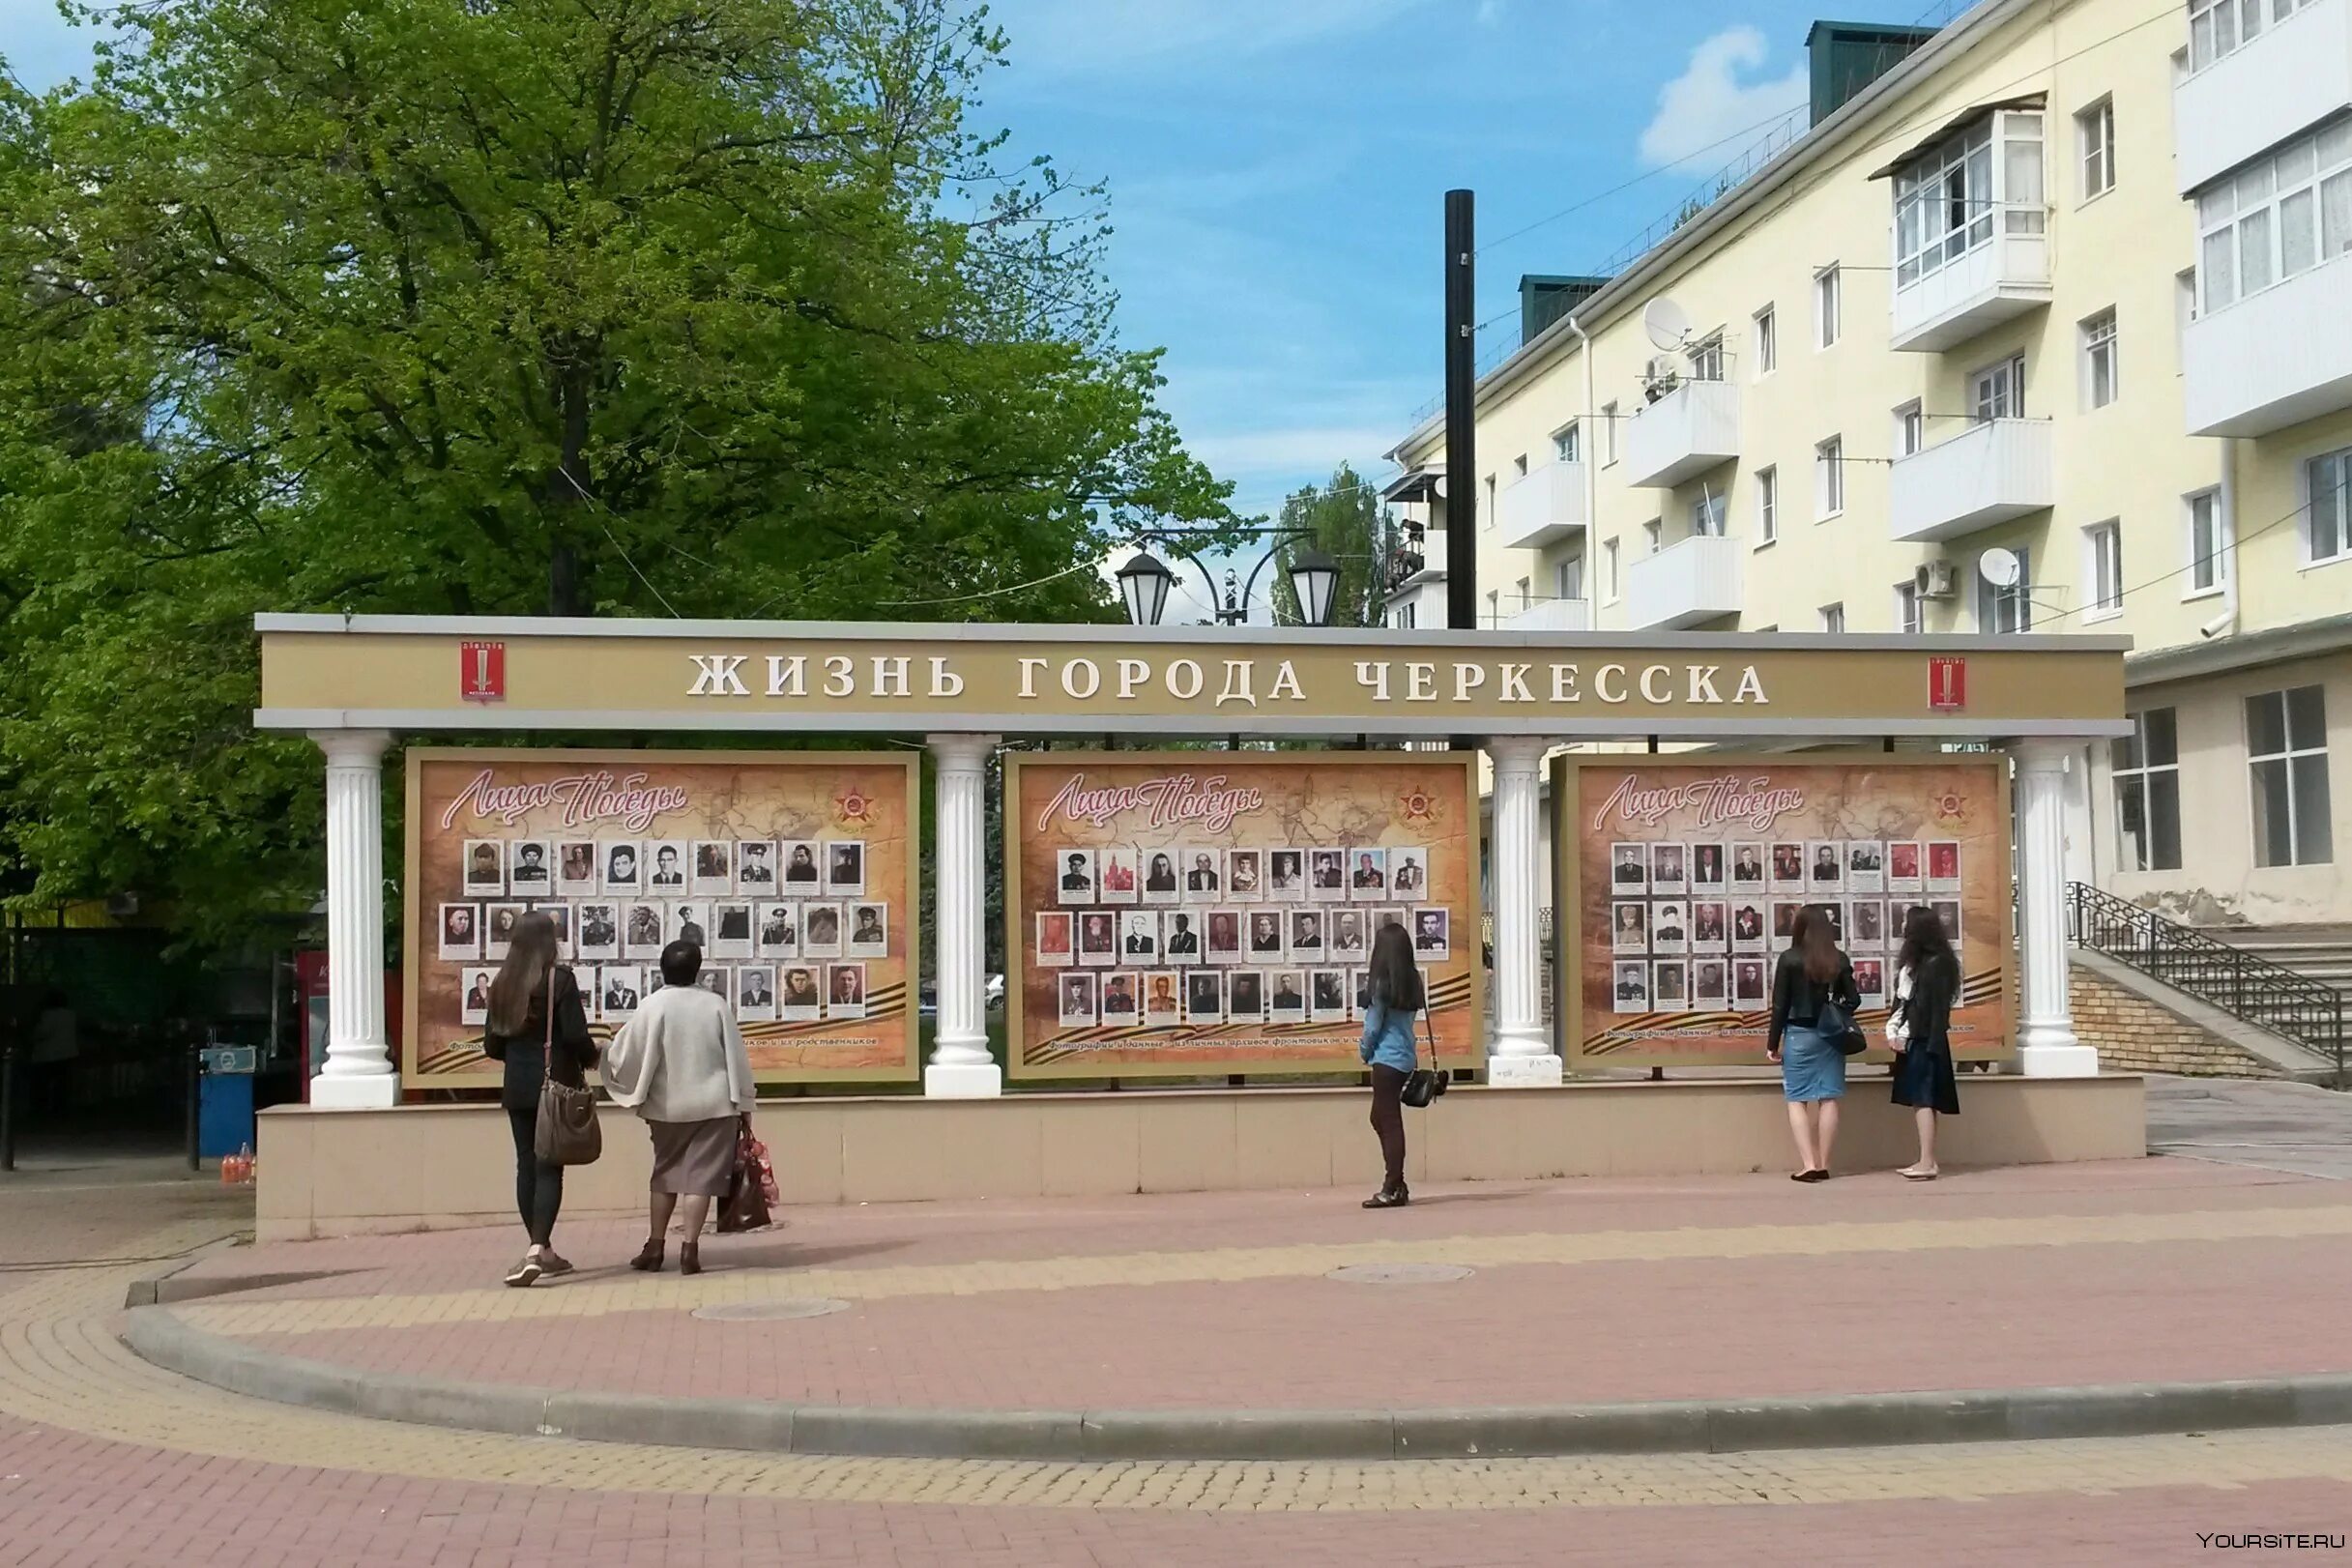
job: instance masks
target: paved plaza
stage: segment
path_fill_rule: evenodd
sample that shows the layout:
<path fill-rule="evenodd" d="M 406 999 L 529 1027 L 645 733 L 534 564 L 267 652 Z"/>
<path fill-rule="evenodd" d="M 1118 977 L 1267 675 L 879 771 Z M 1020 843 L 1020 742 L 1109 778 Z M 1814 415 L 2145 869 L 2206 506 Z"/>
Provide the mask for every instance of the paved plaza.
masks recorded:
<path fill-rule="evenodd" d="M 2051 1384 L 2341 1371 L 2329 1323 L 2345 1292 L 2352 1186 L 2254 1166 L 2166 1157 L 2127 1164 L 1960 1172 L 1928 1188 L 1864 1174 L 1807 1189 L 1773 1176 L 1452 1188 L 1401 1214 L 1365 1215 L 1341 1195 L 1283 1193 L 1031 1204 L 787 1208 L 775 1232 L 712 1240 L 702 1279 L 626 1274 L 632 1227 L 578 1226 L 562 1236 L 582 1275 L 523 1292 L 497 1286 L 510 1235 L 463 1233 L 251 1248 L 246 1197 L 151 1165 L 38 1173 L 0 1188 L 0 1564 L 961 1564 L 1757 1562 L 2191 1562 L 2208 1555 L 2198 1532 L 2342 1531 L 2352 1520 L 2352 1430 L 2323 1427 L 2060 1441 L 1443 1462 L 1061 1463 L 782 1455 L 572 1440 L 380 1422 L 229 1395 L 146 1365 L 119 1340 L 127 1292 L 160 1273 L 168 1309 L 236 1341 L 348 1365 L 505 1382 L 967 1408 L 1108 1400 L 1199 1409 Z M 1350 1283 L 1332 1269 L 1421 1261 L 1470 1272 L 1437 1284 Z M 819 1317 L 731 1322 L 696 1312 L 757 1300 L 845 1302 Z"/>

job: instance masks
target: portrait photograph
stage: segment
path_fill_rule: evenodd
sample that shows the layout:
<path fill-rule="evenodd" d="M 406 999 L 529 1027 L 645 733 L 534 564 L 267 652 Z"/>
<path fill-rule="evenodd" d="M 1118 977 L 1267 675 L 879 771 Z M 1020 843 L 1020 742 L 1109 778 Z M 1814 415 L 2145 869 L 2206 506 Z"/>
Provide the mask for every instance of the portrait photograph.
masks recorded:
<path fill-rule="evenodd" d="M 1183 910 L 1170 913 L 1163 917 L 1162 955 L 1165 962 L 1185 967 L 1203 962 L 1202 932 L 1197 928 L 1202 916 L 1198 910 Z"/>
<path fill-rule="evenodd" d="M 815 1021 L 821 1016 L 823 998 L 819 969 L 807 966 L 791 966 L 783 969 L 779 981 L 780 993 L 779 1015 L 784 1021 L 800 1022 Z"/>
<path fill-rule="evenodd" d="M 722 965 L 705 965 L 698 973 L 694 983 L 733 1006 L 733 973 L 730 967 Z"/>
<path fill-rule="evenodd" d="M 1733 964 L 1733 1000 L 1736 1004 L 1748 1006 L 1759 1006 L 1767 1001 L 1766 972 L 1764 963 L 1759 959 L 1734 959 Z"/>
<path fill-rule="evenodd" d="M 1152 971 L 1144 974 L 1143 1022 L 1146 1028 L 1173 1028 L 1180 1022 L 1180 997 L 1177 973 L 1168 971 Z"/>
<path fill-rule="evenodd" d="M 508 890 L 513 895 L 549 896 L 553 890 L 552 857 L 548 841 L 537 839 L 511 841 L 508 848 Z"/>
<path fill-rule="evenodd" d="M 1767 917 L 1765 905 L 1760 899 L 1736 899 L 1731 906 L 1731 941 L 1734 951 L 1755 952 L 1762 951 L 1766 941 Z"/>
<path fill-rule="evenodd" d="M 799 906 L 790 902 L 764 902 L 755 905 L 755 955 L 764 959 L 792 959 L 799 956 Z"/>
<path fill-rule="evenodd" d="M 470 903 L 441 904 L 439 914 L 438 956 L 445 961 L 479 960 L 482 955 L 482 936 L 479 906 Z"/>
<path fill-rule="evenodd" d="M 1379 903 L 1388 894 L 1387 851 L 1375 848 L 1360 848 L 1347 852 L 1348 879 L 1348 898 L 1357 903 Z"/>
<path fill-rule="evenodd" d="M 1891 841 L 1886 845 L 1887 858 L 1885 886 L 1887 891 L 1915 892 L 1922 890 L 1924 886 L 1922 844 L 1918 841 Z"/>
<path fill-rule="evenodd" d="M 1093 1028 L 1097 1022 L 1096 1000 L 1096 975 L 1087 973 L 1073 973 L 1059 976 L 1060 1021 L 1063 1028 Z"/>
<path fill-rule="evenodd" d="M 1307 1003 L 1304 971 L 1285 969 L 1274 972 L 1268 984 L 1267 1019 L 1274 1024 L 1304 1022 L 1306 1017 Z"/>
<path fill-rule="evenodd" d="M 1616 961 L 1613 966 L 1612 1010 L 1618 1013 L 1642 1013 L 1650 1010 L 1649 996 L 1648 964 L 1644 960 Z"/>
<path fill-rule="evenodd" d="M 1218 850 L 1203 847 L 1185 847 L 1178 852 L 1178 861 L 1183 870 L 1184 892 L 1188 901 L 1212 902 L 1222 892 L 1221 858 Z"/>
<path fill-rule="evenodd" d="M 503 896 L 507 890 L 505 871 L 505 844 L 497 840 L 465 840 L 463 850 L 463 891 L 472 895 L 495 897 Z"/>
<path fill-rule="evenodd" d="M 578 955 L 582 960 L 598 962 L 621 959 L 622 951 L 619 906 L 610 902 L 593 901 L 576 905 L 577 924 L 575 942 Z"/>
<path fill-rule="evenodd" d="M 603 865 L 601 891 L 610 894 L 634 894 L 642 891 L 644 884 L 640 848 L 634 841 L 602 844 Z"/>
<path fill-rule="evenodd" d="M 1612 950 L 1627 953 L 1644 953 L 1648 950 L 1649 939 L 1648 906 L 1644 902 L 1621 901 L 1612 904 L 1611 926 Z"/>
<path fill-rule="evenodd" d="M 1728 961 L 1720 958 L 1700 958 L 1694 960 L 1691 967 L 1693 999 L 1696 1005 L 1702 1008 L 1721 1007 L 1728 1002 Z"/>
<path fill-rule="evenodd" d="M 1691 885 L 1694 889 L 1721 889 L 1725 885 L 1724 847 L 1716 843 L 1701 843 L 1691 846 L 1689 866 Z"/>
<path fill-rule="evenodd" d="M 1310 895 L 1314 900 L 1325 902 L 1344 901 L 1349 896 L 1345 852 L 1337 849 L 1311 849 L 1309 855 Z"/>
<path fill-rule="evenodd" d="M 1344 909 L 1332 913 L 1329 918 L 1328 949 L 1333 957 L 1363 956 L 1369 952 L 1369 911 L 1358 909 Z"/>
<path fill-rule="evenodd" d="M 732 959 L 751 958 L 753 931 L 751 903 L 743 900 L 720 900 L 712 905 L 712 941 L 710 950 L 713 956 Z"/>
<path fill-rule="evenodd" d="M 1680 894 L 1687 891 L 1688 880 L 1685 848 L 1681 843 L 1661 842 L 1650 845 L 1650 890 L 1655 894 Z"/>
<path fill-rule="evenodd" d="M 834 1019 L 861 1019 L 867 1017 L 866 965 L 860 962 L 829 964 L 827 969 L 827 1017 Z"/>
<path fill-rule="evenodd" d="M 495 972 L 486 968 L 464 971 L 461 976 L 461 1023 L 472 1026 L 486 1026 L 490 988 Z"/>
<path fill-rule="evenodd" d="M 805 958 L 837 958 L 843 955 L 843 925 L 841 905 L 830 902 L 803 904 L 801 917 L 801 955 Z"/>
<path fill-rule="evenodd" d="M 817 860 L 817 845 L 812 841 L 780 841 L 778 848 L 781 882 L 786 890 L 799 894 L 806 894 L 822 889 L 822 873 Z"/>
<path fill-rule="evenodd" d="M 1956 841 L 1930 841 L 1927 845 L 1927 881 L 1930 891 L 1957 891 L 1960 884 L 1960 845 Z"/>
<path fill-rule="evenodd" d="M 1884 845 L 1876 840 L 1852 840 L 1845 843 L 1845 887 L 1848 892 L 1878 892 L 1884 888 Z"/>
<path fill-rule="evenodd" d="M 559 956 L 567 962 L 576 956 L 574 941 L 575 927 L 573 907 L 567 903 L 533 901 L 527 908 L 529 913 L 546 915 L 555 927 Z"/>
<path fill-rule="evenodd" d="M 1263 971 L 1244 970 L 1234 973 L 1230 977 L 1227 1021 L 1234 1023 L 1262 1023 L 1264 1018 L 1264 983 Z"/>
<path fill-rule="evenodd" d="M 738 891 L 747 894 L 766 896 L 773 893 L 778 886 L 775 845 L 771 840 L 739 841 L 736 851 L 736 884 Z"/>
<path fill-rule="evenodd" d="M 1450 913 L 1441 908 L 1425 908 L 1414 911 L 1411 931 L 1415 955 L 1424 962 L 1450 958 Z"/>
<path fill-rule="evenodd" d="M 500 961 L 508 956 L 513 932 L 528 908 L 518 903 L 493 903 L 482 906 L 482 956 L 485 960 Z"/>
<path fill-rule="evenodd" d="M 1038 912 L 1034 916 L 1035 926 L 1034 953 L 1036 963 L 1042 967 L 1067 968 L 1074 964 L 1075 945 L 1072 916 L 1067 911 Z"/>
<path fill-rule="evenodd" d="M 1420 846 L 1396 847 L 1388 852 L 1389 885 L 1391 893 L 1401 901 L 1409 902 L 1427 898 L 1430 883 L 1430 849 Z"/>
<path fill-rule="evenodd" d="M 1806 891 L 1810 896 L 1837 892 L 1844 888 L 1843 845 L 1839 840 L 1808 841 Z"/>
<path fill-rule="evenodd" d="M 1757 842 L 1737 842 L 1732 845 L 1728 880 L 1730 887 L 1735 891 L 1761 892 L 1765 887 L 1764 845 Z"/>
<path fill-rule="evenodd" d="M 1276 900 L 1302 900 L 1306 897 L 1304 852 L 1298 849 L 1281 848 L 1267 852 L 1269 895 Z"/>
<path fill-rule="evenodd" d="M 1813 901 L 1809 906 L 1829 922 L 1833 941 L 1842 948 L 1848 945 L 1845 924 L 1845 907 L 1843 901 L 1833 900 Z"/>
<path fill-rule="evenodd" d="M 1687 912 L 1679 901 L 1662 900 L 1653 904 L 1651 911 L 1651 947 L 1654 952 L 1666 954 L 1681 954 L 1688 950 L 1690 936 Z"/>
<path fill-rule="evenodd" d="M 1691 950 L 1695 953 L 1720 953 L 1727 949 L 1728 939 L 1726 904 L 1719 900 L 1697 900 L 1691 904 Z"/>
<path fill-rule="evenodd" d="M 1770 903 L 1773 946 L 1785 945 L 1793 935 L 1797 915 L 1805 907 L 1802 900 L 1776 900 Z"/>
<path fill-rule="evenodd" d="M 1324 949 L 1323 934 L 1324 913 L 1317 910 L 1299 910 L 1291 913 L 1288 936 L 1289 950 L 1292 958 L 1310 960 L 1321 956 Z"/>
<path fill-rule="evenodd" d="M 1399 926 L 1409 930 L 1408 910 L 1398 907 L 1379 908 L 1372 912 L 1372 928 L 1375 938 L 1379 930 L 1388 926 Z"/>
<path fill-rule="evenodd" d="M 1103 903 L 1132 905 L 1140 902 L 1140 865 L 1137 852 L 1131 845 L 1112 845 L 1101 850 L 1098 857 L 1099 878 L 1098 900 Z"/>
<path fill-rule="evenodd" d="M 722 895 L 734 892 L 734 843 L 728 839 L 692 842 L 692 862 L 691 892 L 703 896 Z"/>
<path fill-rule="evenodd" d="M 851 905 L 848 911 L 850 926 L 846 941 L 847 957 L 861 959 L 880 959 L 887 956 L 887 904 L 883 902 L 857 902 Z"/>
<path fill-rule="evenodd" d="M 1159 915 L 1155 911 L 1136 910 L 1124 913 L 1120 917 L 1119 952 L 1123 963 L 1146 964 L 1157 963 L 1159 954 Z M 1109 995 L 1106 991 L 1106 1013 Z"/>
<path fill-rule="evenodd" d="M 1886 999 L 1885 964 L 1882 959 L 1871 957 L 1856 957 L 1852 964 L 1856 984 L 1863 1007 L 1868 1008 L 1884 1005 Z"/>
<path fill-rule="evenodd" d="M 1847 927 L 1851 946 L 1858 951 L 1876 951 L 1882 949 L 1886 941 L 1884 902 L 1876 899 L 1851 900 Z"/>
<path fill-rule="evenodd" d="M 1111 913 L 1096 911 L 1078 915 L 1079 962 L 1086 965 L 1110 965 L 1116 963 L 1119 945 L 1117 915 Z"/>
<path fill-rule="evenodd" d="M 1241 952 L 1241 916 L 1239 912 L 1228 909 L 1213 910 L 1208 914 L 1205 937 L 1205 956 L 1210 963 L 1232 963 L 1237 961 Z"/>
<path fill-rule="evenodd" d="M 1234 849 L 1227 852 L 1227 893 L 1233 900 L 1240 902 L 1257 902 L 1263 897 L 1263 853 L 1256 849 Z"/>
<path fill-rule="evenodd" d="M 743 965 L 737 969 L 735 1006 L 738 1020 L 741 1022 L 767 1022 L 776 1020 L 778 1013 L 775 973 L 772 967 L 764 965 Z"/>
<path fill-rule="evenodd" d="M 825 890 L 829 894 L 840 894 L 854 897 L 865 895 L 866 889 L 864 844 L 861 840 L 834 840 L 825 842 Z"/>
<path fill-rule="evenodd" d="M 648 891 L 673 897 L 688 892 L 687 872 L 687 845 L 682 841 L 660 840 L 650 843 L 647 850 L 646 879 Z"/>
<path fill-rule="evenodd" d="M 1170 905 L 1180 901 L 1182 886 L 1175 851 L 1164 849 L 1153 849 L 1144 855 L 1143 903 L 1154 905 Z"/>
<path fill-rule="evenodd" d="M 625 905 L 622 957 L 632 960 L 657 960 L 666 941 L 667 914 L 661 903 L 639 901 Z"/>
<path fill-rule="evenodd" d="M 597 845 L 590 840 L 564 840 L 556 842 L 557 891 L 574 897 L 595 895 L 598 890 Z"/>
<path fill-rule="evenodd" d="M 609 964 L 599 969 L 597 989 L 599 1017 L 607 1022 L 624 1022 L 634 1014 L 641 1001 L 643 990 L 642 969 L 638 966 L 625 964 Z"/>
<path fill-rule="evenodd" d="M 1320 1023 L 1341 1023 L 1347 1020 L 1349 1011 L 1345 971 L 1336 969 L 1313 970 L 1310 974 L 1310 1021 Z"/>
<path fill-rule="evenodd" d="M 1652 1009 L 1659 1011 L 1688 1010 L 1691 1001 L 1688 989 L 1688 967 L 1682 960 L 1664 960 L 1653 964 L 1652 982 Z"/>
<path fill-rule="evenodd" d="M 1248 943 L 1248 953 L 1253 962 L 1279 961 L 1285 954 L 1284 924 L 1282 915 L 1279 912 L 1261 911 L 1251 914 Z"/>
<path fill-rule="evenodd" d="M 1092 851 L 1071 850 L 1059 853 L 1058 902 L 1065 906 L 1089 905 L 1096 901 L 1094 857 Z"/>
<path fill-rule="evenodd" d="M 1102 977 L 1100 996 L 1101 1024 L 1105 1027 L 1131 1027 L 1139 1022 L 1140 1002 L 1136 973 L 1122 970 L 1112 973 Z"/>
<path fill-rule="evenodd" d="M 1807 886 L 1805 845 L 1801 842 L 1776 841 L 1770 845 L 1768 886 L 1772 892 L 1804 892 Z"/>
<path fill-rule="evenodd" d="M 1941 923 L 1948 941 L 1956 948 L 1962 945 L 1961 910 L 1958 899 L 1930 899 L 1928 906 L 1935 915 Z"/>
<path fill-rule="evenodd" d="M 710 905 L 696 900 L 680 900 L 667 904 L 665 942 L 685 942 L 708 954 L 710 945 Z"/>
<path fill-rule="evenodd" d="M 1617 894 L 1646 893 L 1648 887 L 1648 864 L 1645 845 L 1640 843 L 1618 842 L 1612 846 L 1612 888 Z"/>
<path fill-rule="evenodd" d="M 1224 974 L 1214 970 L 1198 970 L 1186 974 L 1184 984 L 1184 1015 L 1187 1022 L 1195 1024 L 1221 1024 L 1224 1020 Z"/>

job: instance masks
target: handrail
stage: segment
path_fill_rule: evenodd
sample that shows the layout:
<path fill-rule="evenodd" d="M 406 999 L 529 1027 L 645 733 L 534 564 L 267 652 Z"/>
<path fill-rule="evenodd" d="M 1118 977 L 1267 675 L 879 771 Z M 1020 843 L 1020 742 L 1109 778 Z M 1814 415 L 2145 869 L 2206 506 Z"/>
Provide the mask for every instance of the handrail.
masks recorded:
<path fill-rule="evenodd" d="M 2079 882 L 2069 883 L 2069 936 L 2075 944 L 2098 952 L 2246 1022 L 2278 1033 L 2333 1061 L 2337 1088 L 2345 1087 L 2346 1030 L 2343 995 L 2330 985 Z"/>

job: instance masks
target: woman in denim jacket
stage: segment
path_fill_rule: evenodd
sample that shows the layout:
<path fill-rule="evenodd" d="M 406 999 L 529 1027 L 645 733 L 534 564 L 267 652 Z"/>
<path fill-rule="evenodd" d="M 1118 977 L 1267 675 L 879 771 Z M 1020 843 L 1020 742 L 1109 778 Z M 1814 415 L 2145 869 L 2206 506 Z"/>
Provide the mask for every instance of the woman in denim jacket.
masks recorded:
<path fill-rule="evenodd" d="M 1379 1140 L 1385 1171 L 1384 1186 L 1362 1205 L 1367 1208 L 1401 1207 L 1410 1201 L 1405 1178 L 1406 1144 L 1401 1095 L 1407 1079 L 1416 1066 L 1414 1021 L 1427 997 L 1408 933 L 1400 925 L 1383 925 L 1376 937 L 1370 957 L 1359 1056 L 1371 1069 L 1373 1099 L 1370 1120 Z"/>

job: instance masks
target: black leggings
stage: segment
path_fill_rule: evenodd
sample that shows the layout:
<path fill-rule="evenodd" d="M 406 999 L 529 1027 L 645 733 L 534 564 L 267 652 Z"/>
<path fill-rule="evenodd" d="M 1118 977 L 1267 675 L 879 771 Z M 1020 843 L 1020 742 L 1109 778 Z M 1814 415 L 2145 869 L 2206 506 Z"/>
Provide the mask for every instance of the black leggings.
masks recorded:
<path fill-rule="evenodd" d="M 548 1246 L 563 1199 L 564 1168 L 537 1160 L 535 1148 L 537 1111 L 509 1109 L 508 1115 L 515 1147 L 517 1210 L 533 1245 Z"/>
<path fill-rule="evenodd" d="M 1370 1120 L 1379 1140 L 1385 1170 L 1385 1190 L 1405 1189 L 1406 1142 L 1401 1095 L 1408 1074 L 1388 1066 L 1376 1063 L 1371 1068 L 1373 1097 Z"/>

